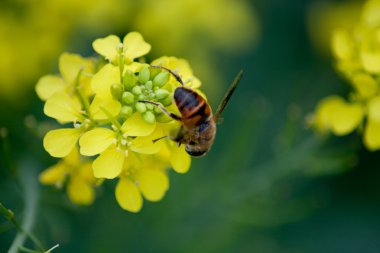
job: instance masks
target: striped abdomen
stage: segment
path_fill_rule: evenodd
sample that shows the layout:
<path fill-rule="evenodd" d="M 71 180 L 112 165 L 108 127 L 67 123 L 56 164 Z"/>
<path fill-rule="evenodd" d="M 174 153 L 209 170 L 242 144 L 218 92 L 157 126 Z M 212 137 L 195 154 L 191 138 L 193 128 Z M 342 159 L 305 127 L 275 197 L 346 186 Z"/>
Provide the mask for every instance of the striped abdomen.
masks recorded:
<path fill-rule="evenodd" d="M 194 91 L 188 88 L 182 87 L 177 87 L 174 94 L 174 99 L 177 106 L 182 116 L 182 121 L 185 126 L 186 127 L 190 128 L 201 125 L 202 123 L 206 121 L 212 117 L 212 111 L 210 106 L 206 102 L 204 98 Z"/>

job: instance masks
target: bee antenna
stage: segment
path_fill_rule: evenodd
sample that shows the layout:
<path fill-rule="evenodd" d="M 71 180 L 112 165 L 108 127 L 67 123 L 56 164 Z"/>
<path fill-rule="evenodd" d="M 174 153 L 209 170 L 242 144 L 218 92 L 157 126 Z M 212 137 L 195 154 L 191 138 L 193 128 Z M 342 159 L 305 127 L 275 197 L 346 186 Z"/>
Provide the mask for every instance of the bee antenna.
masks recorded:
<path fill-rule="evenodd" d="M 150 66 L 153 68 L 163 69 L 167 71 L 174 76 L 175 79 L 183 86 L 184 86 L 184 82 L 183 81 L 179 75 L 173 71 L 167 68 L 162 66 L 152 65 Z"/>

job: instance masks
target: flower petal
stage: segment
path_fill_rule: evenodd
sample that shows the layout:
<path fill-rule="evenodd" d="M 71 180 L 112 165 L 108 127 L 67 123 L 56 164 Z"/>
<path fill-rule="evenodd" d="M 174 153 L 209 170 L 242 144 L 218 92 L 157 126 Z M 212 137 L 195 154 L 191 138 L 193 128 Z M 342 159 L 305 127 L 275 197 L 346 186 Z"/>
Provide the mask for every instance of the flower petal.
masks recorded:
<path fill-rule="evenodd" d="M 144 41 L 144 40 L 141 34 L 137 32 L 129 32 L 124 38 L 123 43 L 125 48 L 125 57 L 131 61 L 136 58 L 140 57 L 148 53 L 151 49 L 151 45 Z"/>
<path fill-rule="evenodd" d="M 80 165 L 80 155 L 77 146 L 75 145 L 71 152 L 68 155 L 64 157 L 63 162 L 68 168 L 67 167 L 67 171 L 70 171 L 75 170 L 78 165 L 79 163 Z"/>
<path fill-rule="evenodd" d="M 351 104 L 345 103 L 338 107 L 334 113 L 332 118 L 331 119 L 331 129 L 333 133 L 339 136 L 345 135 L 350 133 L 355 129 L 356 129 L 361 122 L 363 118 L 364 114 L 362 106 L 358 104 Z"/>
<path fill-rule="evenodd" d="M 332 32 L 332 46 L 333 52 L 338 59 L 343 60 L 348 60 L 352 58 L 354 54 L 355 47 L 354 42 L 352 36 L 347 30 L 343 29 L 338 29 Z"/>
<path fill-rule="evenodd" d="M 63 79 L 57 76 L 51 75 L 47 75 L 42 77 L 41 77 L 36 85 L 36 92 L 40 99 L 44 101 L 48 99 L 50 97 L 55 93 L 61 91 L 65 89 L 66 85 Z"/>
<path fill-rule="evenodd" d="M 120 38 L 114 35 L 110 35 L 106 37 L 98 39 L 95 40 L 92 45 L 95 51 L 99 54 L 103 56 L 110 61 L 112 61 L 116 58 L 118 54 L 117 49 L 117 45 L 121 43 Z"/>
<path fill-rule="evenodd" d="M 71 97 L 63 92 L 58 92 L 51 96 L 46 102 L 44 108 L 44 112 L 46 115 L 56 119 L 62 122 L 72 122 L 80 119 L 83 116 L 80 114 L 81 108 L 81 104 L 79 100 L 75 97 Z"/>
<path fill-rule="evenodd" d="M 138 175 L 136 179 L 138 183 L 138 185 L 145 199 L 149 200 L 150 201 L 157 201 L 161 200 L 164 196 L 169 187 L 169 180 L 167 176 L 164 172 L 159 170 L 143 169 Z"/>
<path fill-rule="evenodd" d="M 124 153 L 121 151 L 117 151 L 115 147 L 112 147 L 101 153 L 99 157 L 97 157 L 93 163 L 94 176 L 97 178 L 103 178 L 112 179 L 118 176 L 122 170 L 125 157 Z"/>
<path fill-rule="evenodd" d="M 76 54 L 64 53 L 60 55 L 59 64 L 59 68 L 63 78 L 68 84 L 74 85 L 77 79 L 79 72 L 79 71 L 83 70 L 85 72 L 92 73 L 93 69 L 93 66 L 91 61 L 84 58 Z"/>
<path fill-rule="evenodd" d="M 74 203 L 80 205 L 88 205 L 92 204 L 95 198 L 95 193 L 93 187 L 89 184 L 79 177 L 75 176 L 72 176 L 67 186 L 67 193 L 69 197 L 70 200 Z"/>
<path fill-rule="evenodd" d="M 119 113 L 121 108 L 121 104 L 117 101 L 112 99 L 107 98 L 103 98 L 99 96 L 95 96 L 95 97 L 90 106 L 90 111 L 93 118 L 97 120 L 102 120 L 110 118 L 104 113 L 103 109 L 113 116 L 117 116 Z"/>
<path fill-rule="evenodd" d="M 340 136 L 348 134 L 352 132 L 361 122 L 364 116 L 364 112 L 362 106 L 358 104 L 350 104 L 344 101 L 341 97 L 335 96 L 330 96 L 320 101 L 317 107 L 315 121 L 315 125 L 319 131 L 324 132 L 331 130 L 335 134 Z"/>
<path fill-rule="evenodd" d="M 141 114 L 139 113 L 135 113 L 123 123 L 121 130 L 126 134 L 129 136 L 146 136 L 152 133 L 156 127 L 156 123 L 152 124 L 148 123 L 143 119 Z"/>
<path fill-rule="evenodd" d="M 96 179 L 94 176 L 93 170 L 92 167 L 92 163 L 90 162 L 80 163 L 80 168 L 78 172 L 77 172 L 79 177 L 80 177 L 86 182 L 90 184 L 91 184 L 95 185 L 96 181 Z"/>
<path fill-rule="evenodd" d="M 173 57 L 164 56 L 157 59 L 152 62 L 152 65 L 157 65 L 165 67 L 174 71 L 178 74 L 179 74 L 186 86 L 194 89 L 198 88 L 202 85 L 201 84 L 200 80 L 193 75 L 193 70 L 192 70 L 188 61 L 184 59 Z M 176 81 L 174 77 L 171 77 L 171 81 L 175 86 L 176 87 L 180 84 Z"/>
<path fill-rule="evenodd" d="M 378 121 L 373 120 L 369 119 L 366 125 L 364 133 L 364 143 L 365 145 L 370 151 L 374 151 L 380 149 L 380 122 Z"/>
<path fill-rule="evenodd" d="M 83 134 L 79 141 L 80 147 L 80 153 L 83 155 L 88 156 L 92 156 L 100 153 L 107 149 L 110 145 L 116 141 L 115 134 L 112 130 L 104 128 L 96 128 L 94 129 L 89 131 Z"/>
<path fill-rule="evenodd" d="M 365 50 L 364 49 L 361 53 L 361 61 L 363 65 L 364 69 L 371 73 L 376 73 L 376 74 L 380 73 L 380 52 L 372 52 Z"/>
<path fill-rule="evenodd" d="M 66 166 L 62 163 L 60 162 L 50 167 L 43 171 L 39 176 L 39 181 L 43 184 L 52 185 L 54 184 L 58 186 L 61 186 L 65 178 L 66 172 Z"/>
<path fill-rule="evenodd" d="M 162 141 L 153 142 L 153 140 L 163 137 L 164 134 L 162 129 L 156 128 L 156 129 L 151 135 L 138 137 L 133 140 L 132 139 L 132 144 L 130 147 L 131 150 L 138 153 L 147 154 L 154 154 L 159 152 L 165 143 L 165 142 L 161 140 Z"/>
<path fill-rule="evenodd" d="M 121 178 L 118 183 L 116 187 L 115 193 L 117 201 L 122 208 L 128 211 L 136 213 L 140 211 L 142 207 L 143 203 L 143 200 L 141 195 L 136 185 L 130 180 L 125 178 Z"/>
<path fill-rule="evenodd" d="M 50 131 L 46 134 L 44 138 L 43 143 L 45 149 L 51 156 L 56 157 L 64 157 L 68 155 L 73 149 L 74 148 L 76 143 L 80 136 L 82 130 L 70 128 L 65 128 L 67 129 L 59 129 Z"/>
<path fill-rule="evenodd" d="M 377 93 L 378 87 L 377 81 L 370 75 L 366 73 L 358 73 L 352 77 L 352 82 L 360 97 L 365 98 L 369 98 L 373 96 Z"/>
<path fill-rule="evenodd" d="M 98 72 L 94 75 L 92 79 L 91 84 L 93 90 L 97 95 L 111 99 L 112 99 L 111 89 L 111 85 L 115 83 L 120 83 L 120 74 L 119 68 L 111 64 L 107 64 Z"/>
<path fill-rule="evenodd" d="M 368 118 L 371 120 L 375 121 L 380 122 L 380 96 L 378 96 L 371 99 L 368 104 Z"/>
<path fill-rule="evenodd" d="M 179 147 L 178 147 L 174 144 L 172 148 L 171 149 L 171 153 L 170 162 L 175 172 L 176 171 L 178 173 L 185 173 L 189 170 L 191 162 L 191 158 L 190 157 L 185 150 L 185 146 L 183 145 L 182 145 Z"/>

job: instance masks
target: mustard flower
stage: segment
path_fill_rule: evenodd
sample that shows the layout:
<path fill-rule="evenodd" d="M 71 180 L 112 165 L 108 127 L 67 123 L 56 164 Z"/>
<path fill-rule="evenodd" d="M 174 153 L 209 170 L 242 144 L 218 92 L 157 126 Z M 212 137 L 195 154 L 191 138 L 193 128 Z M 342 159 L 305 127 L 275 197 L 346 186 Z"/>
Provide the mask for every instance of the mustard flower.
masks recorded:
<path fill-rule="evenodd" d="M 333 33 L 331 43 L 333 53 L 336 59 L 337 70 L 348 80 L 352 88 L 348 101 L 341 97 L 337 96 L 330 96 L 322 100 L 318 105 L 315 112 L 313 122 L 314 127 L 319 131 L 324 133 L 329 132 L 339 136 L 348 134 L 357 129 L 359 133 L 363 133 L 363 143 L 368 149 L 372 151 L 380 149 L 380 118 L 379 114 L 380 108 L 379 80 L 380 70 L 380 48 L 379 31 L 378 26 L 380 22 L 379 16 L 380 12 L 380 0 L 371 0 L 366 2 L 362 10 L 361 20 L 355 26 L 350 29 L 337 28 Z"/>
<path fill-rule="evenodd" d="M 44 139 L 44 147 L 53 157 L 64 157 L 70 153 L 82 133 L 94 125 L 94 120 L 103 120 L 108 119 L 108 115 L 105 114 L 102 108 L 107 110 L 112 115 L 116 115 L 120 109 L 120 104 L 116 101 L 98 96 L 95 96 L 90 105 L 88 97 L 93 94 L 89 87 L 90 81 L 83 71 L 89 70 L 88 61 L 76 55 L 63 54 L 60 58 L 60 67 L 62 78 L 55 76 L 49 76 L 41 78 L 36 87 L 36 91 L 40 95 L 41 99 L 47 99 L 43 110 L 46 115 L 55 119 L 61 123 L 73 122 L 73 128 L 66 128 L 54 130 L 47 133 Z"/>
<path fill-rule="evenodd" d="M 159 151 L 162 146 L 162 142 L 152 142 L 153 139 L 161 137 L 163 133 L 158 127 L 155 131 L 155 126 L 145 122 L 139 113 L 136 113 L 124 122 L 120 129 L 114 130 L 103 128 L 95 128 L 85 133 L 80 139 L 80 154 L 87 156 L 92 156 L 100 154 L 93 162 L 94 176 L 98 178 L 105 178 L 112 179 L 118 176 L 122 169 L 126 157 L 128 157 L 130 151 L 137 152 L 143 154 L 153 154 Z"/>
<path fill-rule="evenodd" d="M 71 94 L 75 93 L 76 85 L 80 85 L 85 94 L 89 96 L 92 93 L 90 87 L 90 77 L 94 72 L 95 67 L 92 59 L 86 59 L 77 54 L 63 53 L 59 59 L 59 69 L 62 76 L 54 75 L 48 75 L 41 77 L 36 85 L 35 89 L 37 94 L 41 100 L 46 101 L 50 97 L 57 92 L 63 91 Z M 81 71 L 80 80 L 77 80 L 79 71 Z"/>
<path fill-rule="evenodd" d="M 94 40 L 93 49 L 109 61 L 98 70 L 93 69 L 89 70 L 82 64 L 88 60 L 75 55 L 62 54 L 60 68 L 61 76 L 49 76 L 41 78 L 37 85 L 36 90 L 41 99 L 45 101 L 44 111 L 46 115 L 55 119 L 61 124 L 73 124 L 71 128 L 66 127 L 49 131 L 44 138 L 44 147 L 53 157 L 63 157 L 63 161 L 69 160 L 72 153 L 77 150 L 79 143 L 79 153 L 90 161 L 86 165 L 90 164 L 93 178 L 109 180 L 118 178 L 115 194 L 117 201 L 123 209 L 133 212 L 141 211 L 144 198 L 149 201 L 158 201 L 162 199 L 169 187 L 168 173 L 171 167 L 178 173 L 185 173 L 190 169 L 191 160 L 184 146 L 167 139 L 156 141 L 162 137 L 176 134 L 181 125 L 169 117 L 156 106 L 145 102 L 149 101 L 159 103 L 168 111 L 179 113 L 173 101 L 173 93 L 179 83 L 165 68 L 170 69 L 182 78 L 187 86 L 198 89 L 202 83 L 194 76 L 189 64 L 186 60 L 173 57 L 162 57 L 149 64 L 134 61 L 149 52 L 150 46 L 139 33 L 133 32 L 126 35 L 122 44 L 118 37 L 111 35 L 105 38 Z M 63 180 L 63 176 L 68 170 L 64 161 L 41 175 L 41 182 L 57 184 Z M 69 191 L 70 199 L 83 199 L 80 195 L 76 196 L 74 191 Z M 72 176 L 72 184 L 79 185 L 84 182 Z M 75 189 L 74 185 L 67 188 Z"/>
<path fill-rule="evenodd" d="M 161 200 L 164 196 L 169 187 L 169 180 L 166 172 L 169 165 L 167 161 L 158 155 L 145 155 L 133 154 L 128 157 L 128 161 L 124 165 L 122 173 L 120 175 L 115 191 L 116 200 L 122 208 L 131 212 L 136 212 L 140 211 L 143 205 L 143 196 L 146 200 L 155 202 Z"/>
<path fill-rule="evenodd" d="M 73 149 L 69 155 L 64 158 L 56 164 L 50 167 L 41 173 L 39 179 L 42 184 L 50 185 L 54 185 L 59 188 L 66 186 L 66 190 L 69 198 L 73 203 L 83 205 L 88 205 L 92 204 L 95 198 L 95 190 L 96 180 L 93 175 L 90 162 L 81 162 L 80 159 L 79 154 L 77 149 Z"/>
<path fill-rule="evenodd" d="M 119 49 L 123 50 L 122 55 L 124 59 L 127 63 L 132 63 L 134 59 L 138 58 L 147 54 L 151 49 L 151 45 L 145 42 L 143 38 L 140 33 L 136 32 L 129 32 L 124 38 L 122 44 L 120 38 L 114 35 L 110 35 L 104 38 L 98 39 L 93 42 L 93 47 L 96 52 L 104 57 L 111 62 L 117 62 L 119 59 Z"/>

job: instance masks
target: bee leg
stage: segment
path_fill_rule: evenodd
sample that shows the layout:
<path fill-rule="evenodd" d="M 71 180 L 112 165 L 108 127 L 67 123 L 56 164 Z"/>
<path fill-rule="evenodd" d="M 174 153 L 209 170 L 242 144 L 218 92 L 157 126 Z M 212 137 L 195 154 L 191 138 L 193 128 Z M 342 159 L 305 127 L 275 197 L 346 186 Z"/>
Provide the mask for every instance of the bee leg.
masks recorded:
<path fill-rule="evenodd" d="M 169 112 L 159 103 L 151 101 L 143 100 L 138 102 L 147 103 L 157 106 L 163 113 L 164 113 L 175 120 L 180 121 L 183 119 L 179 116 L 173 113 Z"/>
<path fill-rule="evenodd" d="M 184 83 L 179 75 L 171 70 L 167 68 L 162 66 L 152 65 L 151 66 L 152 68 L 156 68 L 163 69 L 167 71 L 174 76 L 175 79 L 183 86 L 184 86 Z"/>

